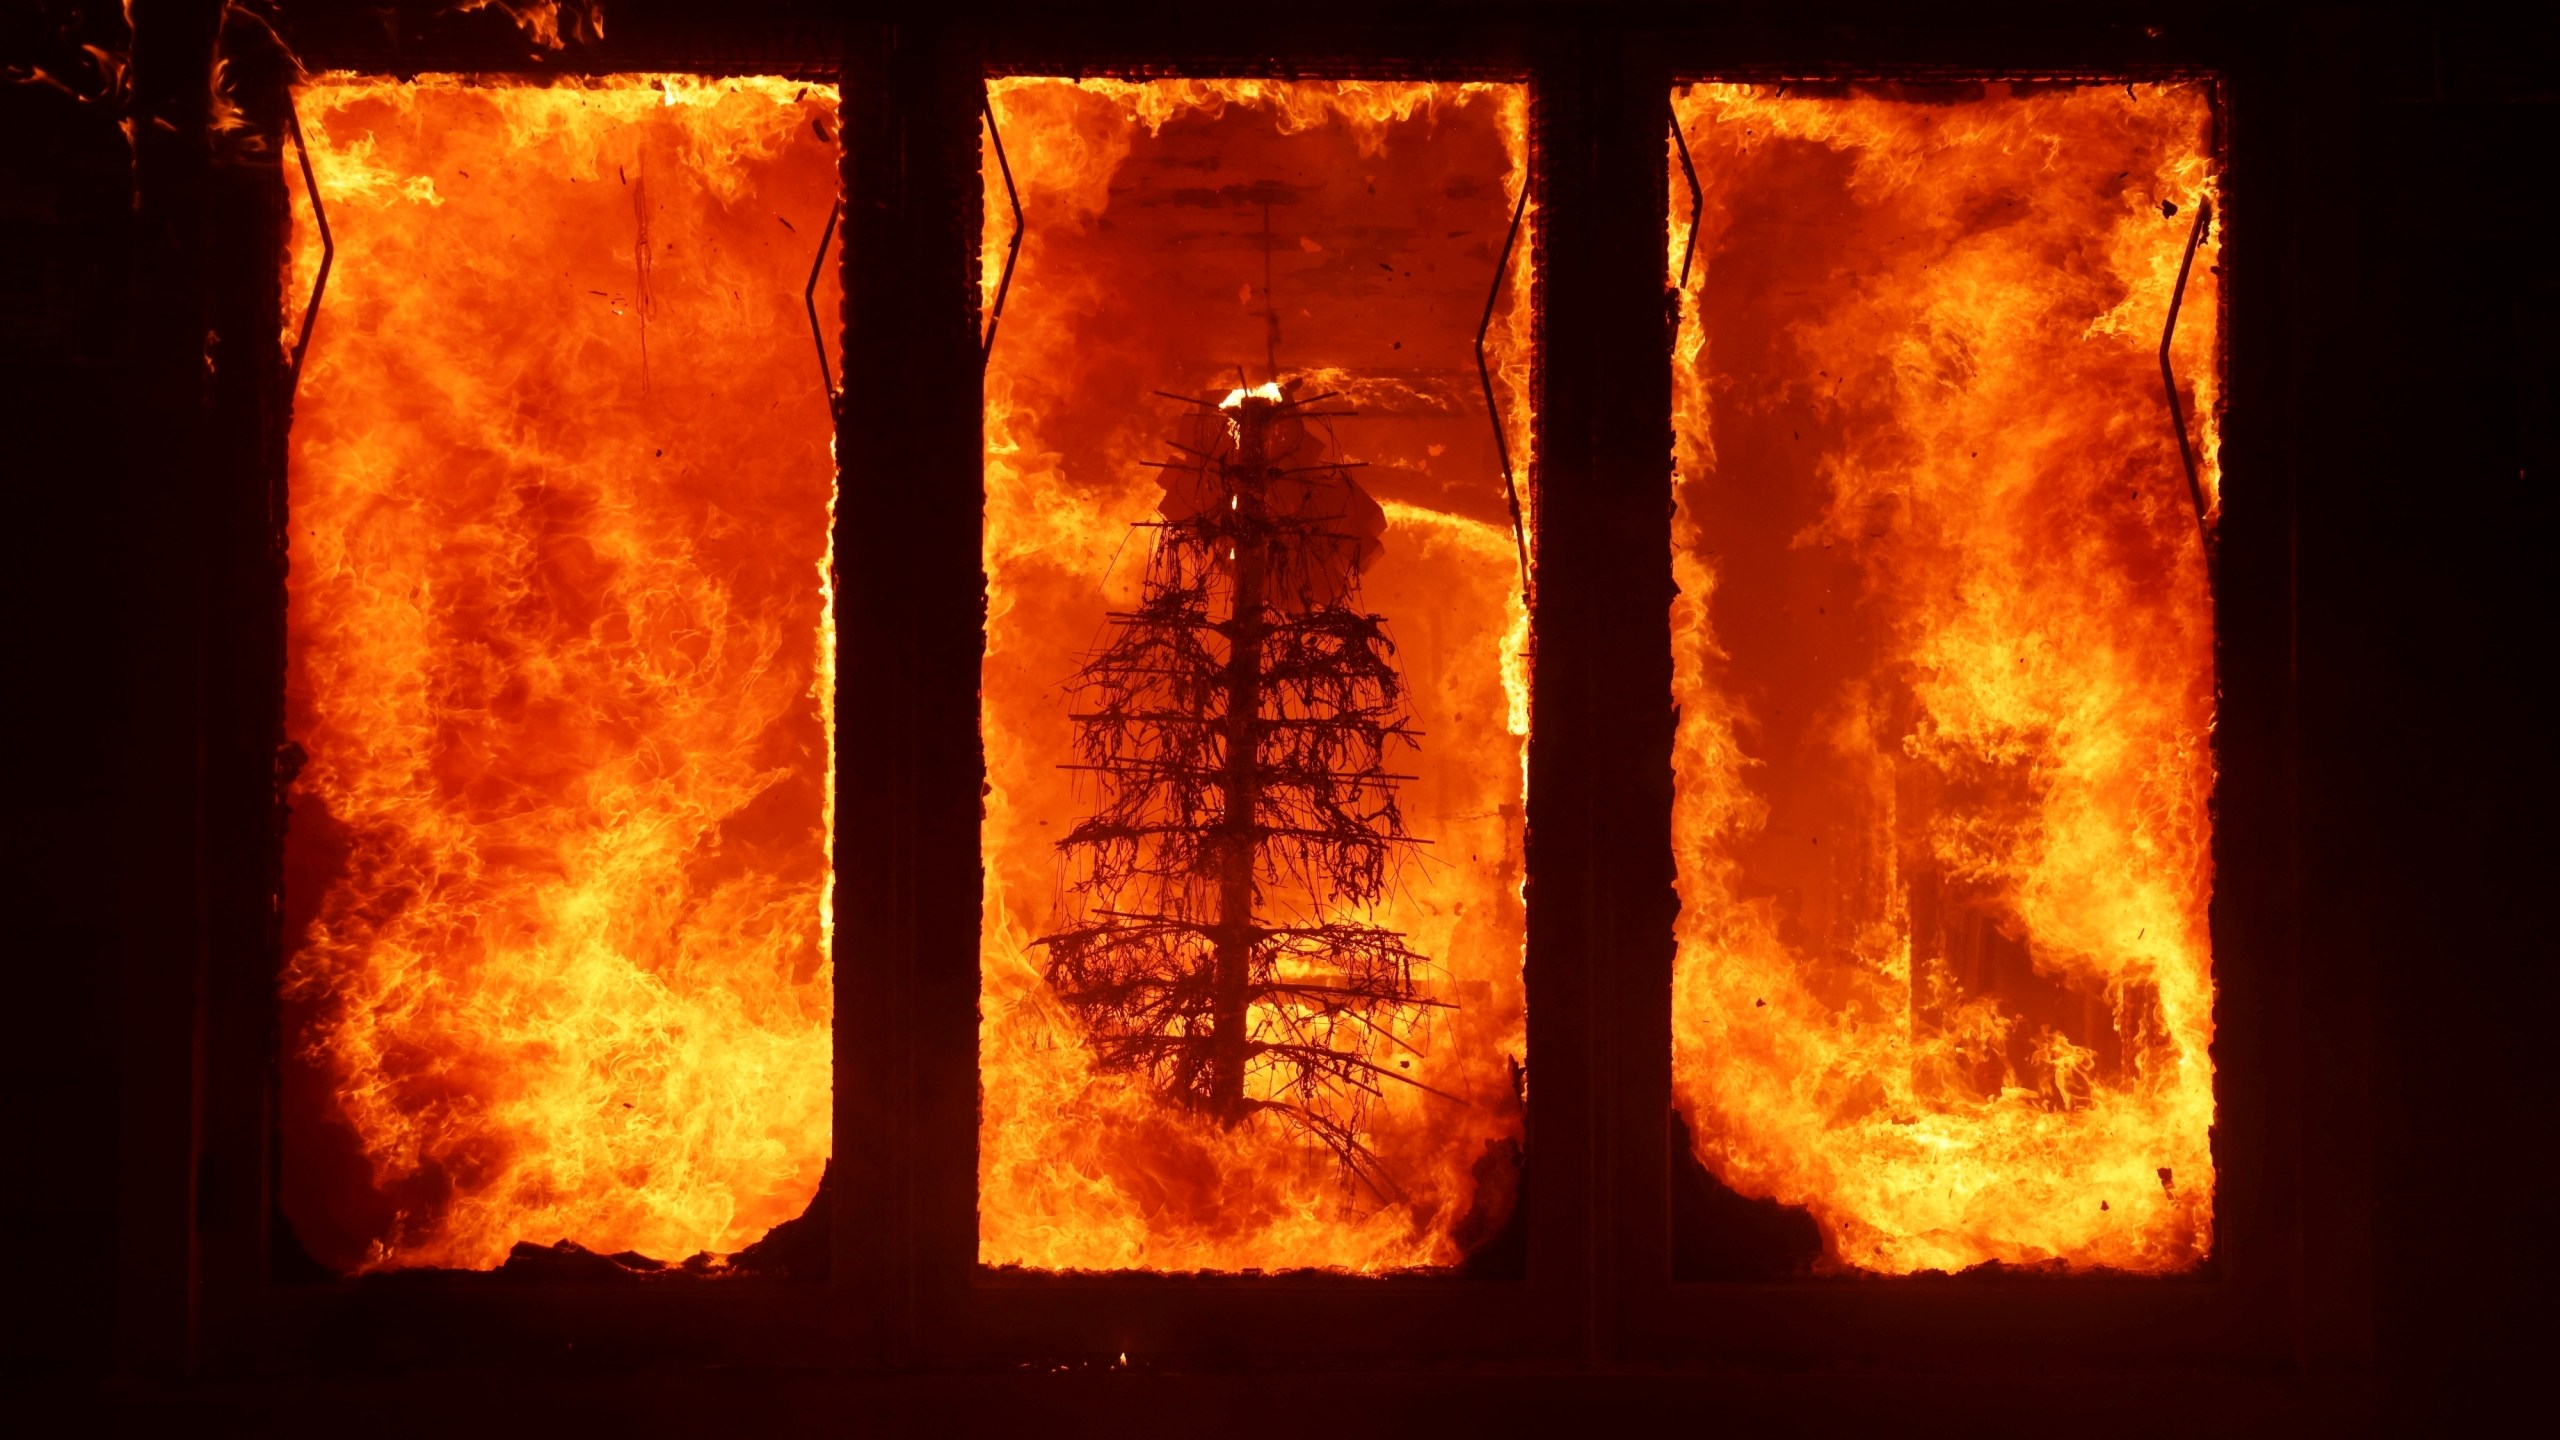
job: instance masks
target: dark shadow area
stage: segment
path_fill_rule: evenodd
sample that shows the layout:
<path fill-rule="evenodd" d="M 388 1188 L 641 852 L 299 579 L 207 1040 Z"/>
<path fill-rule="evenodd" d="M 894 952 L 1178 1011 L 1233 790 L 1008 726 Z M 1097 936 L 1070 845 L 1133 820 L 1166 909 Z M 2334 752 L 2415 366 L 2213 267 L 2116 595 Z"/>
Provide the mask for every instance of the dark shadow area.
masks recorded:
<path fill-rule="evenodd" d="M 118 839 L 114 816 L 120 778 L 118 602 L 115 584 L 121 428 L 128 375 L 126 332 L 133 207 L 129 151 L 110 97 L 112 83 L 79 46 L 124 47 L 117 6 L 0 6 L 0 65 L 45 70 L 59 85 L 0 79 L 0 386 L 0 485 L 8 517 L 0 526 L 0 673 L 9 677 L 8 752 L 17 758 L 0 793 L 0 881 L 14 1037 L 0 1048 L 0 1123 L 8 1137 L 7 1181 L 0 1184 L 0 1230 L 17 1239 L 0 1318 L 0 1375 L 54 1380 L 96 1374 L 107 1362 L 114 1304 L 120 1083 L 117 1058 Z"/>
<path fill-rule="evenodd" d="M 1784 1280 L 1811 1276 L 1824 1253 L 1819 1227 L 1808 1210 L 1737 1193 L 1711 1174 L 1696 1157 L 1692 1132 L 1676 1108 L 1670 1114 L 1672 1277 L 1681 1282 Z"/>
<path fill-rule="evenodd" d="M 2516 45 L 2531 22 L 2447 21 L 2432 65 L 2374 74 L 2390 101 L 2367 112 L 2359 172 L 2416 181 L 2358 198 L 2354 208 L 2406 207 L 2415 223 L 2363 232 L 2365 293 L 2355 298 L 2345 370 L 2362 370 L 2362 406 L 2305 397 L 2333 422 L 2338 470 L 2304 475 L 2302 602 L 2306 968 L 2370 967 L 2376 989 L 2374 1164 L 2378 1332 L 2390 1426 L 2405 1434 L 2490 1421 L 2541 1366 L 2533 1314 L 2548 1293 L 2560 1210 L 2543 1141 L 2550 1128 L 2549 1018 L 2555 955 L 2548 916 L 2555 716 L 2545 660 L 2552 649 L 2554 486 L 2560 482 L 2560 248 L 2553 245 L 2553 164 L 2560 133 L 2550 58 L 2560 37 L 2549 14 L 2539 20 L 2540 70 L 2523 68 Z"/>
<path fill-rule="evenodd" d="M 1520 1141 L 1503 1137 L 1490 1142 L 1474 1167 L 1475 1190 L 1471 1208 L 1454 1229 L 1453 1238 L 1466 1252 L 1455 1273 L 1469 1280 L 1518 1281 L 1527 1276 L 1529 1221 L 1526 1146 Z"/>

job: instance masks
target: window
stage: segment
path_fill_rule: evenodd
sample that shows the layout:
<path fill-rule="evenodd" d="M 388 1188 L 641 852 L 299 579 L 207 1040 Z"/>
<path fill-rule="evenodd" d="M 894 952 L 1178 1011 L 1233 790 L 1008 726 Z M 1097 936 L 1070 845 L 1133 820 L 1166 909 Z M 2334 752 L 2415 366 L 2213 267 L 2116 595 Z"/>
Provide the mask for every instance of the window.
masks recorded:
<path fill-rule="evenodd" d="M 982 908 L 978 1248 L 982 1263 L 1056 1269 L 1387 1271 L 1453 1265 L 1493 1240 L 1516 1208 L 1526 1047 L 1521 890 L 1528 671 L 1529 262 L 1525 87 L 1490 83 L 1057 80 L 1019 76 L 990 86 L 984 294 L 997 317 L 985 391 L 984 904 Z M 1020 194 L 1022 247 L 1006 286 L 1012 185 Z"/>
<path fill-rule="evenodd" d="M 2219 274 L 2209 91 L 2197 84 L 1703 85 L 1677 91 L 1671 265 L 1685 279 L 1674 368 L 1678 941 L 1673 1007 L 1675 1102 L 1698 1159 L 1724 1189 L 1808 1211 L 1815 1227 L 1771 1227 L 1757 1255 L 1720 1250 L 1726 1273 L 1959 1270 L 1981 1264 L 2158 1273 L 2193 1268 L 2213 1243 L 2214 979 L 2208 923 L 2217 695 L 2209 543 L 2218 500 Z"/>
<path fill-rule="evenodd" d="M 284 1209 L 304 1250 L 331 1268 L 493 1267 L 521 1243 L 626 1253 L 639 1266 L 736 1253 L 808 1206 L 830 1152 L 833 421 L 810 370 L 804 296 L 838 190 L 832 88 L 782 80 L 633 75 L 548 85 L 328 75 L 298 91 L 299 121 L 335 248 L 291 428 L 286 730 L 301 758 L 285 855 Z M 325 248 L 305 195 L 297 197 L 293 265 L 306 295 Z"/>

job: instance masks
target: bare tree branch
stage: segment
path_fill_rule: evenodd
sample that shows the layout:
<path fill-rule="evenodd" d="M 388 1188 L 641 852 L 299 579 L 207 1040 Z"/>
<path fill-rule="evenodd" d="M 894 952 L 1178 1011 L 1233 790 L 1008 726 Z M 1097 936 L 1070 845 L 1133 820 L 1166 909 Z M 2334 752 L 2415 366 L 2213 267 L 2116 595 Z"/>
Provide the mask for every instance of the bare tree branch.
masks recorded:
<path fill-rule="evenodd" d="M 1075 758 L 1064 767 L 1086 778 L 1093 806 L 1059 844 L 1070 865 L 1061 925 L 1044 939 L 1048 983 L 1083 1018 L 1097 1069 L 1139 1075 L 1169 1100 L 1236 1126 L 1268 1118 L 1332 1152 L 1352 1182 L 1385 1199 L 1397 1191 L 1366 1142 L 1370 1108 L 1389 1081 L 1446 1097 L 1380 1057 L 1417 1057 L 1428 1015 L 1450 1006 L 1423 988 L 1431 962 L 1373 919 L 1419 841 L 1405 832 L 1390 751 L 1417 745 L 1386 622 L 1357 604 L 1364 543 L 1352 522 L 1369 500 L 1300 421 L 1302 402 L 1249 396 L 1186 416 L 1181 459 L 1161 464 L 1168 495 L 1137 604 L 1109 616 L 1108 640 L 1075 675 Z"/>

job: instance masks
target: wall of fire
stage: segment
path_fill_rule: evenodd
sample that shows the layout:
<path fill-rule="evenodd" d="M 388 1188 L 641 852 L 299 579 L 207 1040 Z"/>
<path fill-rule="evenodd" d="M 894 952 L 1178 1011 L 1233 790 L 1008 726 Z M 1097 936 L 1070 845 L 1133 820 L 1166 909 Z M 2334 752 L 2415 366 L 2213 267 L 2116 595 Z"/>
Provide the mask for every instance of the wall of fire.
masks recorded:
<path fill-rule="evenodd" d="M 2013 1335 L 2088 1309 L 2199 1328 L 2155 1355 L 2250 1352 L 2305 1164 L 2269 1154 L 2273 1105 L 2301 1083 L 2269 945 L 2291 869 L 2229 845 L 2289 825 L 2258 760 L 2291 767 L 2265 658 L 2290 491 L 2269 480 L 2252 519 L 2245 417 L 2252 201 L 2231 120 L 2251 51 L 2027 82 L 1671 66 L 1643 104 L 1670 132 L 1554 108 L 1560 74 L 1460 54 L 1377 78 L 1090 78 L 1026 42 L 995 63 L 866 51 L 851 67 L 584 63 L 585 78 L 439 75 L 361 64 L 285 78 L 235 22 L 215 111 L 259 182 L 196 278 L 274 357 L 265 383 L 216 375 L 205 428 L 275 474 L 283 629 L 263 643 L 281 675 L 270 1090 L 262 1215 L 209 1222 L 260 1242 L 200 1263 L 264 1317 L 383 1307 L 381 1279 L 427 1267 L 561 1285 L 861 1288 L 924 1276 L 924 1332 L 961 1353 L 1081 1354 L 1068 1320 L 1104 1316 L 1102 1350 L 1257 1328 L 1256 1306 L 1521 1314 L 1573 1286 L 1574 1234 L 1629 1234 L 1642 1348 L 1736 1348 L 1717 1283 L 1789 1279 L 1782 1329 L 1859 1305 L 1848 1276 L 1963 1271 Z M 1230 427 L 1258 385 L 1333 408 L 1308 454 L 1357 509 L 1357 606 L 1385 623 L 1412 737 L 1380 783 L 1400 800 L 1399 868 L 1348 906 L 1259 856 L 1267 932 L 1356 924 L 1398 937 L 1417 977 L 1360 999 L 1339 954 L 1266 957 L 1247 1024 L 1258 1047 L 1324 1020 L 1317 1069 L 1267 1071 L 1244 1119 L 1187 1101 L 1042 954 L 1098 904 L 1057 843 L 1108 799 L 1075 773 L 1081 667 L 1144 607 L 1208 417 Z M 1614 794 L 1630 713 L 1651 676 L 1663 774 Z M 1592 332 L 1653 295 L 1651 374 Z M 1592 1183 L 1589 1160 L 1625 1135 L 1665 1184 Z M 1615 147 L 1586 173 L 1555 159 L 1573 125 Z M 1215 1041 L 1197 1017 L 1136 1032 L 1159 1050 Z M 219 277 L 263 243 L 273 278 L 232 296 Z M 931 796 L 964 770 L 981 803 L 964 826 Z M 2072 1278 L 2031 1299 L 1983 1287 L 2018 1269 Z M 946 484 L 965 402 L 974 504 Z M 1138 1270 L 1197 1277 L 1193 1291 L 1112 1288 Z M 1658 275 L 1607 274 L 1638 234 Z M 1603 433 L 1651 412 L 1664 443 Z M 903 1212 L 904 1243 L 847 1232 Z"/>
<path fill-rule="evenodd" d="M 986 95 L 986 755 L 978 1208 L 984 1261 L 1074 1270 L 1398 1269 L 1459 1263 L 1501 1234 L 1522 1163 L 1524 746 L 1534 728 L 1525 474 L 1535 475 L 1528 93 L 1518 84 L 1003 80 Z M 623 75 L 549 86 L 321 75 L 295 90 L 294 375 L 285 727 L 296 765 L 285 848 L 283 1234 L 330 1270 L 496 1266 L 519 1244 L 716 1267 L 806 1206 L 828 1153 L 833 464 L 791 313 L 807 248 L 813 317 L 835 222 L 834 93 L 796 81 Z M 1821 1246 L 1771 1269 L 2192 1269 L 2211 1249 L 2211 520 L 2219 498 L 2219 258 L 2208 88 L 2090 84 L 1685 88 L 1675 106 L 1676 369 L 1675 842 L 1684 904 L 1674 1006 L 1675 1099 L 1716 1184 L 1806 1210 Z M 1341 847 L 1284 852 L 1285 735 L 1336 738 L 1338 700 L 1274 707 L 1254 880 L 1268 976 L 1247 1002 L 1254 1115 L 1204 1110 L 1158 1080 L 1209 1015 L 1101 1006 L 1130 975 L 1072 983 L 1062 946 L 1147 943 L 1199 907 L 1188 880 L 1087 896 L 1077 775 L 1128 788 L 1164 837 L 1220 827 L 1227 782 L 1161 797 L 1194 690 L 1093 679 L 1089 637 L 1153 624 L 1168 522 L 1242 503 L 1230 481 L 1180 469 L 1186 403 L 1241 417 L 1253 386 L 1280 387 L 1366 475 L 1297 465 L 1367 505 L 1357 601 L 1393 625 L 1398 767 L 1369 769 L 1344 834 L 1414 833 L 1373 894 L 1306 887 Z M 1366 938 L 1355 913 L 1420 973 L 1361 994 Z M 1149 973 L 1211 959 L 1149 949 Z M 1181 650 L 1100 651 L 1178 667 Z"/>

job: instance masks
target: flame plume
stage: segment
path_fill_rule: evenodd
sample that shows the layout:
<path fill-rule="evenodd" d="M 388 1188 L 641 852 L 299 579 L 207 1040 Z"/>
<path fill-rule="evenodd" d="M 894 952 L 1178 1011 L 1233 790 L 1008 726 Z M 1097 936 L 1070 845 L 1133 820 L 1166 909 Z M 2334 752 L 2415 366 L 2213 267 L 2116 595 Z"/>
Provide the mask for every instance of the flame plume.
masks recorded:
<path fill-rule="evenodd" d="M 831 419 L 810 378 L 801 288 L 837 186 L 833 91 L 784 81 L 628 76 L 548 87 L 328 75 L 297 96 L 338 252 L 292 428 L 288 725 L 306 751 L 288 844 L 286 1203 L 304 1244 L 341 1266 L 490 1266 L 520 1240 L 667 1257 L 736 1250 L 805 1208 L 830 1149 Z M 319 244 L 301 225 L 292 262 L 306 288 Z"/>
<path fill-rule="evenodd" d="M 991 84 L 992 105 L 1030 223 L 985 383 L 987 620 L 981 695 L 987 774 L 981 950 L 979 1252 L 981 1262 L 1057 1268 L 1389 1270 L 1454 1263 L 1504 1218 L 1521 1125 L 1514 1065 L 1523 1058 L 1521 874 L 1528 622 L 1487 412 L 1473 365 L 1474 330 L 1527 169 L 1522 86 L 1241 80 L 1091 81 L 1009 78 Z M 1350 1122 L 1386 1194 L 1347 1184 L 1335 1154 L 1280 1125 L 1238 1124 L 1166 1099 L 1146 1066 L 1114 1064 L 1113 1037 L 1127 1027 L 1038 941 L 1057 927 L 1061 839 L 1093 809 L 1058 760 L 1076 753 L 1077 665 L 1103 646 L 1111 614 L 1138 610 L 1150 567 L 1132 527 L 1171 522 L 1183 477 L 1146 468 L 1161 452 L 1169 390 L 1268 393 L 1269 373 L 1238 377 L 1233 362 L 1273 357 L 1309 394 L 1336 390 L 1384 520 L 1383 552 L 1360 576 L 1364 605 L 1391 617 L 1419 752 L 1397 752 L 1403 819 L 1433 842 L 1359 920 L 1436 962 L 1411 1052 L 1378 1053 L 1395 1074 Z M 1487 346 L 1515 456 L 1528 457 L 1532 245 L 1524 231 Z M 993 299 L 1012 219 L 991 153 L 986 159 L 985 296 Z"/>
<path fill-rule="evenodd" d="M 1808 1208 L 1823 1227 L 1828 1264 L 1895 1273 L 2002 1263 L 2161 1272 L 2194 1266 L 2212 1243 L 2213 991 L 2208 926 L 2215 678 L 2206 529 L 2190 498 L 2155 354 L 2198 204 L 2213 199 L 2210 96 L 2197 85 L 1880 88 L 1791 94 L 1751 85 L 1700 85 L 1679 93 L 1676 110 L 1706 196 L 1677 359 L 1676 845 L 1682 906 L 1675 994 L 1675 1091 L 1707 1168 L 1735 1190 Z M 2219 234 L 2196 255 L 2173 350 L 2210 511 L 2221 503 L 2215 444 Z M 1677 274 L 1690 217 L 1675 158 L 1670 266 Z"/>

